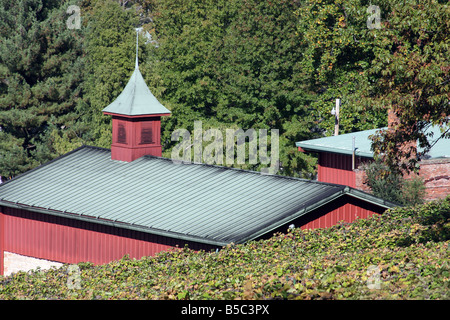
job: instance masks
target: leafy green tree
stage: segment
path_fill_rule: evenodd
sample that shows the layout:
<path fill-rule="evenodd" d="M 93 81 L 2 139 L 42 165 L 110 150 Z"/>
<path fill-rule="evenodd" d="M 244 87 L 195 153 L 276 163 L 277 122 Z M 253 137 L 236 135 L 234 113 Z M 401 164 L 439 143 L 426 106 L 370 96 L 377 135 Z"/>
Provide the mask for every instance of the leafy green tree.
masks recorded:
<path fill-rule="evenodd" d="M 303 45 L 301 37 L 296 36 L 297 18 L 294 14 L 297 3 L 279 0 L 270 2 L 234 0 L 230 1 L 164 1 L 154 0 L 153 22 L 148 26 L 159 46 L 151 45 L 148 69 L 145 76 L 153 91 L 172 111 L 172 116 L 165 121 L 163 137 L 167 154 L 175 144 L 169 140 L 171 132 L 178 127 L 192 130 L 194 120 L 202 120 L 208 127 L 221 123 L 223 127 L 249 129 L 280 129 L 280 153 L 286 174 L 300 175 L 302 171 L 311 172 L 314 160 L 296 151 L 295 141 L 314 137 L 314 127 L 306 107 L 309 95 L 298 75 Z"/>
<path fill-rule="evenodd" d="M 373 147 L 375 154 L 394 170 L 401 171 L 410 171 L 416 168 L 417 160 L 432 147 L 431 138 L 450 138 L 449 116 L 450 112 L 450 66 L 449 59 L 450 43 L 449 39 L 450 21 L 450 8 L 447 1 L 428 0 L 422 1 L 411 0 L 403 1 L 385 1 L 385 16 L 381 21 L 381 28 L 375 32 L 378 40 L 374 42 L 374 58 L 371 66 L 367 73 L 380 79 L 375 86 L 371 87 L 374 105 L 379 108 L 390 109 L 396 114 L 398 120 L 391 130 L 387 130 L 373 137 L 374 142 Z M 438 125 L 442 129 L 440 137 L 432 137 L 425 132 L 430 125 Z M 403 145 L 409 141 L 418 141 L 418 145 L 424 149 L 422 154 L 417 153 L 416 147 L 408 148 Z"/>
<path fill-rule="evenodd" d="M 82 73 L 84 60 L 82 54 L 82 37 L 77 29 L 70 29 L 66 26 L 68 1 L 53 1 L 31 0 L 8 1 L 2 0 L 0 4 L 0 166 L 0 177 L 9 178 L 51 159 L 57 155 L 50 137 L 72 137 L 77 140 L 71 129 L 76 120 L 76 106 L 82 103 L 81 93 Z"/>
<path fill-rule="evenodd" d="M 373 30 L 367 27 L 369 1 L 360 0 L 326 0 L 320 1 L 306 0 L 301 3 L 300 7 L 296 12 L 298 19 L 298 33 L 304 40 L 306 44 L 301 63 L 302 77 L 310 90 L 316 94 L 310 104 L 310 109 L 315 121 L 325 134 L 330 135 L 334 134 L 335 117 L 330 112 L 335 105 L 335 99 L 340 98 L 341 104 L 339 121 L 340 127 L 340 133 L 345 133 L 381 127 L 386 125 L 387 121 L 385 110 L 378 110 L 373 108 L 370 101 L 364 100 L 364 95 L 368 88 L 376 84 L 377 78 L 372 75 L 368 75 L 366 71 L 370 68 L 371 62 L 374 57 L 374 39 Z"/>
<path fill-rule="evenodd" d="M 375 5 L 368 1 L 360 0 L 324 0 L 322 1 L 304 1 L 297 12 L 299 19 L 299 34 L 305 38 L 307 46 L 302 64 L 305 72 L 304 77 L 313 91 L 317 93 L 317 97 L 312 104 L 316 119 L 320 126 L 331 134 L 335 119 L 329 112 L 336 98 L 342 98 L 340 121 L 341 130 L 345 132 L 382 127 L 386 125 L 388 110 L 395 111 L 399 123 L 390 130 L 384 131 L 373 137 L 375 154 L 379 157 L 394 171 L 413 170 L 417 164 L 416 149 L 413 144 L 405 147 L 405 143 L 418 140 L 425 153 L 431 148 L 430 137 L 425 130 L 431 125 L 440 125 L 442 129 L 441 138 L 449 138 L 448 116 L 450 111 L 449 96 L 449 17 L 450 11 L 447 1 L 430 0 L 424 1 L 411 0 L 405 1 L 392 1 L 380 0 Z"/>
<path fill-rule="evenodd" d="M 102 147 L 109 148 L 111 144 L 111 118 L 104 116 L 101 111 L 119 95 L 125 86 L 134 69 L 135 59 L 136 28 L 138 21 L 136 11 L 121 5 L 119 2 L 110 0 L 94 0 L 82 2 L 82 10 L 84 18 L 85 38 L 86 68 L 83 86 L 86 102 L 79 110 L 82 123 L 89 124 L 89 129 L 86 135 L 86 139 L 91 144 Z M 143 44 L 140 49 L 144 48 Z"/>
<path fill-rule="evenodd" d="M 363 165 L 366 175 L 366 179 L 365 183 L 371 188 L 371 192 L 376 196 L 389 201 L 403 205 L 408 206 L 420 204 L 424 203 L 425 191 L 425 186 L 423 180 L 417 176 L 413 176 L 408 179 L 406 179 L 396 171 L 393 171 L 386 165 L 379 160 Z"/>

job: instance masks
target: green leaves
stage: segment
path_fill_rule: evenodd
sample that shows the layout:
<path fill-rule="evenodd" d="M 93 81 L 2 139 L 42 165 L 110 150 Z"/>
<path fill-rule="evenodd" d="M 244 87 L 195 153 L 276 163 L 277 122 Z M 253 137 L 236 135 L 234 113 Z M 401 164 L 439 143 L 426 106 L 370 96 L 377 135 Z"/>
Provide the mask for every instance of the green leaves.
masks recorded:
<path fill-rule="evenodd" d="M 280 173 L 298 176 L 313 172 L 314 160 L 311 156 L 297 152 L 294 141 L 312 138 L 312 123 L 304 104 L 309 99 L 301 79 L 298 75 L 303 46 L 302 39 L 296 36 L 297 19 L 294 14 L 297 4 L 285 1 L 267 2 L 234 0 L 230 1 L 155 1 L 154 21 L 148 27 L 154 31 L 153 35 L 159 47 L 150 46 L 149 63 L 144 66 L 143 73 L 152 91 L 167 106 L 171 108 L 172 116 L 163 123 L 162 139 L 165 153 L 169 154 L 175 143 L 170 141 L 170 134 L 177 128 L 191 129 L 195 120 L 202 120 L 205 126 L 250 129 L 280 129 L 280 153 L 285 171 Z M 246 168 L 254 170 L 259 168 Z"/>
<path fill-rule="evenodd" d="M 3 17 L 8 17 L 2 24 L 0 54 L 0 121 L 1 131 L 0 154 L 0 175 L 9 178 L 47 161 L 58 155 L 49 140 L 50 117 L 57 133 L 63 135 L 61 127 L 70 128 L 76 118 L 75 110 L 81 99 L 80 94 L 82 78 L 81 71 L 83 67 L 82 42 L 76 31 L 67 29 L 65 25 L 65 9 L 66 1 L 48 1 L 44 4 L 39 0 L 24 1 L 11 4 L 7 1 L 0 1 L 0 11 Z"/>
<path fill-rule="evenodd" d="M 383 155 L 383 160 L 395 170 L 412 171 L 417 163 L 417 157 L 411 155 L 409 148 L 404 148 L 403 144 L 408 141 L 418 141 L 418 146 L 424 150 L 419 156 L 425 155 L 431 146 L 430 140 L 440 137 L 431 137 L 425 133 L 430 124 L 439 125 L 444 129 L 440 138 L 448 138 L 448 115 L 450 111 L 449 97 L 450 85 L 448 54 L 448 36 L 450 9 L 446 3 L 432 0 L 424 1 L 408 0 L 410 1 L 391 1 L 384 3 L 386 9 L 388 13 L 381 29 L 377 33 L 377 39 L 374 43 L 374 49 L 375 55 L 369 72 L 380 79 L 372 91 L 374 104 L 392 109 L 399 118 L 399 123 L 393 126 L 392 130 L 387 131 L 380 134 L 381 139 L 375 139 L 373 147 L 376 154 Z"/>
<path fill-rule="evenodd" d="M 450 271 L 448 263 L 450 232 L 443 237 L 438 228 L 440 224 L 448 224 L 449 198 L 415 207 L 399 207 L 389 210 L 380 216 L 357 220 L 353 223 L 342 223 L 327 229 L 306 230 L 294 229 L 284 234 L 278 233 L 268 240 L 254 241 L 240 245 L 229 245 L 216 252 L 194 251 L 187 248 L 158 253 L 153 257 L 144 257 L 138 260 L 127 257 L 101 266 L 84 263 L 78 265 L 81 289 L 70 289 L 67 285 L 68 277 L 72 275 L 68 265 L 58 269 L 28 273 L 20 272 L 9 277 L 0 277 L 0 299 L 248 299 L 449 299 Z"/>
<path fill-rule="evenodd" d="M 314 92 L 310 107 L 315 120 L 326 135 L 331 135 L 334 130 L 334 116 L 330 114 L 336 98 L 340 98 L 342 103 L 340 110 L 340 132 L 344 133 L 361 130 L 371 129 L 384 126 L 386 122 L 386 112 L 374 109 L 368 98 L 370 94 L 370 89 L 376 80 L 367 72 L 374 56 L 373 48 L 374 35 L 366 26 L 367 16 L 366 11 L 368 3 L 361 1 L 346 1 L 328 0 L 326 1 L 304 1 L 300 7 L 295 13 L 298 17 L 298 35 L 303 38 L 305 47 L 301 63 L 301 75 L 309 90 Z"/>

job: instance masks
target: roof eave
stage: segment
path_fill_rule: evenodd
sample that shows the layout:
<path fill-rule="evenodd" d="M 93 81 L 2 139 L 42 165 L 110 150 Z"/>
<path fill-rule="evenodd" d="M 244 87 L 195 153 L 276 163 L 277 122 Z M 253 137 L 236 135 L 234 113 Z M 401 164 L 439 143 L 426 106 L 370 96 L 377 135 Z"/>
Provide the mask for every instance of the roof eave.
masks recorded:
<path fill-rule="evenodd" d="M 118 113 L 114 112 L 104 111 L 103 112 L 105 115 L 118 116 L 126 118 L 149 118 L 154 117 L 171 116 L 171 112 L 170 111 L 165 113 L 154 113 L 138 114 L 134 114 L 134 115 Z"/>
<path fill-rule="evenodd" d="M 379 198 L 372 195 L 363 191 L 349 187 L 346 187 L 346 188 L 345 192 L 350 196 L 357 198 L 378 206 L 383 207 L 387 209 L 397 206 L 402 206 L 402 205 Z"/>
<path fill-rule="evenodd" d="M 335 153 L 339 154 L 352 155 L 352 151 L 348 149 L 340 149 L 324 146 L 313 145 L 301 143 L 302 142 L 297 142 L 296 145 L 297 147 L 301 147 L 304 151 L 309 152 L 324 152 Z M 358 148 L 355 152 L 355 155 L 358 156 L 370 158 L 373 158 L 373 153 L 370 152 L 358 151 Z"/>
<path fill-rule="evenodd" d="M 4 200 L 0 200 L 0 206 L 2 206 L 19 209 L 61 217 L 83 221 L 98 224 L 114 227 L 132 230 L 165 237 L 187 241 L 201 243 L 221 247 L 226 246 L 230 242 L 218 241 L 211 239 L 178 233 L 132 224 L 116 221 L 102 219 L 96 217 L 50 209 L 34 207 L 18 203 L 16 203 Z"/>
<path fill-rule="evenodd" d="M 346 186 L 346 187 L 320 200 L 309 206 L 305 207 L 294 214 L 279 221 L 275 224 L 266 227 L 253 234 L 239 240 L 235 243 L 244 243 L 248 241 L 254 240 L 263 235 L 271 231 L 275 230 L 291 221 L 295 220 L 314 210 L 335 200 L 345 195 L 348 195 L 355 198 L 360 199 L 383 208 L 387 209 L 401 205 L 393 203 L 356 189 Z"/>
<path fill-rule="evenodd" d="M 275 230 L 288 223 L 326 204 L 333 201 L 338 198 L 342 196 L 345 192 L 345 187 L 343 189 L 336 191 L 331 194 L 312 204 L 304 207 L 300 210 L 293 214 L 288 216 L 283 219 L 279 220 L 275 223 L 268 226 L 244 238 L 240 239 L 237 243 L 244 243 L 248 241 L 254 240 L 263 235 L 271 231 Z"/>

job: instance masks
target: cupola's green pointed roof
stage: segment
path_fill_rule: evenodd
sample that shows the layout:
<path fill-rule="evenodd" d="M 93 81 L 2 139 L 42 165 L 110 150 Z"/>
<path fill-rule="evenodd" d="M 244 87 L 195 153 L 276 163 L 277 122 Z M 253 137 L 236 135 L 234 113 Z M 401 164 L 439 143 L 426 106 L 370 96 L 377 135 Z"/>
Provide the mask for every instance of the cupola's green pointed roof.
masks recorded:
<path fill-rule="evenodd" d="M 139 70 L 137 52 L 137 46 L 136 48 L 136 62 L 135 69 L 123 91 L 121 93 L 114 101 L 101 111 L 108 113 L 121 114 L 119 115 L 131 116 L 154 115 L 162 114 L 169 115 L 171 112 L 161 104 L 151 92 L 146 84 L 142 75 Z"/>

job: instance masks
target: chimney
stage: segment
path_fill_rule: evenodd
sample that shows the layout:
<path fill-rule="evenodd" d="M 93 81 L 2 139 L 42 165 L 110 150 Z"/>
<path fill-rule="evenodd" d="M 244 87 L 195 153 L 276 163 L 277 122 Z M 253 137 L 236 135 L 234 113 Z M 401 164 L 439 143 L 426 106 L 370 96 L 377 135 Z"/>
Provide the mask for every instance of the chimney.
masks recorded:
<path fill-rule="evenodd" d="M 391 108 L 389 109 L 388 110 L 388 129 L 395 129 L 395 128 L 398 124 L 399 123 L 399 119 L 397 115 L 393 109 Z"/>
<path fill-rule="evenodd" d="M 400 150 L 406 153 L 408 153 L 411 155 L 407 158 L 403 160 L 406 161 L 412 158 L 416 157 L 417 152 L 416 147 L 417 149 L 417 141 L 413 140 L 409 141 L 403 141 L 399 143 L 400 145 Z M 400 121 L 399 117 L 398 116 L 395 111 L 391 108 L 388 111 L 388 130 L 393 130 L 391 131 L 397 130 L 397 127 Z"/>
<path fill-rule="evenodd" d="M 135 69 L 123 91 L 112 103 L 102 110 L 104 114 L 112 116 L 112 134 L 111 159 L 130 162 L 145 155 L 162 156 L 162 150 L 160 138 L 161 116 L 170 116 L 171 112 L 167 109 L 156 99 L 147 86 L 139 70 L 138 61 L 138 31 L 137 29 L 136 48 L 136 60 Z"/>

